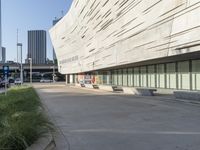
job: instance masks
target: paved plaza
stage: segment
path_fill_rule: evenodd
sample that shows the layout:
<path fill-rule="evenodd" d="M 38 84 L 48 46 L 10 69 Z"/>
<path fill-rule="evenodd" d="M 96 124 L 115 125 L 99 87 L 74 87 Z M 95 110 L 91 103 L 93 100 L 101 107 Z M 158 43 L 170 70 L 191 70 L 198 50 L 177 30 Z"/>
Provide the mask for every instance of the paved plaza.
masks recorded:
<path fill-rule="evenodd" d="M 200 150 L 200 104 L 191 104 L 173 100 L 168 100 L 164 98 L 144 97 L 139 97 L 102 91 L 85 89 L 61 85 L 41 84 L 33 85 L 37 90 L 44 103 L 48 109 L 49 113 L 57 128 L 58 132 L 55 136 L 58 150 Z"/>

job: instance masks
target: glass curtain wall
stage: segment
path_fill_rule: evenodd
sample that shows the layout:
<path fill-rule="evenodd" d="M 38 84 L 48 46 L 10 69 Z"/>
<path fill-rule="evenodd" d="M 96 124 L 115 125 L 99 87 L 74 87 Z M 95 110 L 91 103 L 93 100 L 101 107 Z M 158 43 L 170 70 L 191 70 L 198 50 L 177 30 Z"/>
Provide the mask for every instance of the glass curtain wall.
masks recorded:
<path fill-rule="evenodd" d="M 112 84 L 114 85 L 118 85 L 118 74 L 117 70 L 114 70 L 112 73 Z"/>
<path fill-rule="evenodd" d="M 166 88 L 171 89 L 176 89 L 176 84 L 177 86 L 176 81 L 177 81 L 176 78 L 176 64 L 174 63 L 170 63 L 166 64 Z"/>
<path fill-rule="evenodd" d="M 128 86 L 128 76 L 127 69 L 123 69 L 123 86 Z"/>
<path fill-rule="evenodd" d="M 192 90 L 200 90 L 200 60 L 193 60 L 192 63 Z"/>
<path fill-rule="evenodd" d="M 109 71 L 104 71 L 103 74 L 103 84 L 108 85 L 112 84 L 111 83 L 111 72 Z"/>
<path fill-rule="evenodd" d="M 123 85 L 123 71 L 124 70 L 120 69 L 118 71 L 118 85 L 121 86 Z"/>
<path fill-rule="evenodd" d="M 172 62 L 173 63 L 159 64 L 146 66 L 130 68 L 118 69 L 110 71 L 99 71 L 95 76 L 95 80 L 97 84 L 114 85 L 124 86 L 135 87 L 140 87 L 161 88 L 173 89 L 188 90 L 200 90 L 200 60 L 190 60 L 192 61 Z M 77 83 L 80 79 L 80 75 L 75 75 L 74 78 Z"/>
<path fill-rule="evenodd" d="M 159 64 L 156 66 L 157 74 L 157 88 L 165 88 L 165 65 L 163 64 Z"/>
<path fill-rule="evenodd" d="M 183 62 L 178 62 L 178 89 L 184 89 L 189 90 L 190 88 L 190 74 L 189 65 L 189 61 L 185 61 Z"/>
<path fill-rule="evenodd" d="M 148 87 L 150 87 L 155 88 L 156 86 L 156 80 L 155 67 L 156 66 L 152 65 L 147 67 L 148 69 Z"/>
<path fill-rule="evenodd" d="M 133 70 L 134 69 L 130 68 L 128 70 L 128 86 L 131 87 L 133 86 Z"/>
<path fill-rule="evenodd" d="M 147 68 L 148 67 L 144 66 L 140 68 L 140 84 L 141 82 L 140 86 L 143 87 L 147 87 Z"/>
<path fill-rule="evenodd" d="M 135 87 L 139 87 L 140 85 L 140 69 L 141 68 L 137 67 L 135 68 L 134 69 L 134 76 L 133 74 L 134 78 L 134 85 Z"/>

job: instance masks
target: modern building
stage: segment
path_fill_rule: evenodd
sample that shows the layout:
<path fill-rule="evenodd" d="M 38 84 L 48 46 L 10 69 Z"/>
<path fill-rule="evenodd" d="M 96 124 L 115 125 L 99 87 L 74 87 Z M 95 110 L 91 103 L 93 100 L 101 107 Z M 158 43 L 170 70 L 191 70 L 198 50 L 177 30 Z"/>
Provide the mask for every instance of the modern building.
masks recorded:
<path fill-rule="evenodd" d="M 2 63 L 2 64 L 6 62 L 6 48 L 4 47 L 3 46 L 1 51 L 2 61 L 1 59 L 0 63 Z"/>
<path fill-rule="evenodd" d="M 54 19 L 52 24 L 53 24 L 54 27 L 57 23 L 58 22 L 62 19 L 62 17 L 60 18 L 56 18 Z M 55 64 L 55 60 L 57 63 L 57 59 L 54 47 L 53 50 L 53 60 Z"/>
<path fill-rule="evenodd" d="M 28 53 L 27 58 L 32 58 L 32 63 L 35 64 L 46 64 L 47 53 L 46 46 L 46 31 L 42 30 L 31 30 L 33 31 L 28 31 Z"/>
<path fill-rule="evenodd" d="M 1 0 L 0 1 L 0 61 L 2 61 L 2 29 L 1 16 Z"/>
<path fill-rule="evenodd" d="M 126 87 L 144 87 L 161 89 L 196 90 L 200 90 L 200 1 L 198 0 L 125 0 L 89 0 L 74 0 L 69 11 L 50 31 L 51 38 L 57 55 L 59 70 L 62 74 L 66 74 L 70 83 L 77 83 L 85 81 L 104 86 L 116 85 Z"/>

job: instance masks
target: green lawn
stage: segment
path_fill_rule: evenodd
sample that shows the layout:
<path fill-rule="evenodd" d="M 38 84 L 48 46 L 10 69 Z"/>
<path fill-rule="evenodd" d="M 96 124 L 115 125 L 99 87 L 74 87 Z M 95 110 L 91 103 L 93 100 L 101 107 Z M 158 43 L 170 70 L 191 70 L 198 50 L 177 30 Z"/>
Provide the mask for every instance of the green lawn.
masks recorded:
<path fill-rule="evenodd" d="M 48 118 L 44 115 L 44 111 L 43 110 L 42 105 L 38 96 L 34 89 L 31 87 L 19 87 L 17 88 L 13 88 L 8 91 L 8 95 L 4 96 L 3 94 L 0 94 L 0 149 L 23 150 L 24 150 L 29 146 L 35 142 L 39 137 L 43 136 L 51 130 L 52 130 L 52 125 L 48 120 Z"/>

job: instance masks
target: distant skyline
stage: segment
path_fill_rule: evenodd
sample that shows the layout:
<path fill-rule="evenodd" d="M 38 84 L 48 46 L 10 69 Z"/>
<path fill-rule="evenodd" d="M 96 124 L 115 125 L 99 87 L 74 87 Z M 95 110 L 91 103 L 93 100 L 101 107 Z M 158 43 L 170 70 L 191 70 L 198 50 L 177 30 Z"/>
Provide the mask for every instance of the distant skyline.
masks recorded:
<path fill-rule="evenodd" d="M 62 17 L 62 10 L 64 15 L 66 14 L 70 7 L 73 0 L 58 0 L 60 1 L 52 0 L 13 0 L 2 0 L 2 46 L 6 47 L 7 53 L 7 60 L 11 60 L 16 61 L 17 55 L 16 49 L 17 35 L 17 28 L 19 31 L 19 39 L 18 41 L 23 44 L 23 62 L 27 56 L 27 35 L 28 30 L 47 30 L 47 34 L 49 30 L 52 26 L 52 22 L 57 16 L 57 18 Z M 52 58 L 53 54 L 52 50 L 52 46 L 49 35 L 48 33 L 47 36 L 47 58 L 53 59 Z"/>

